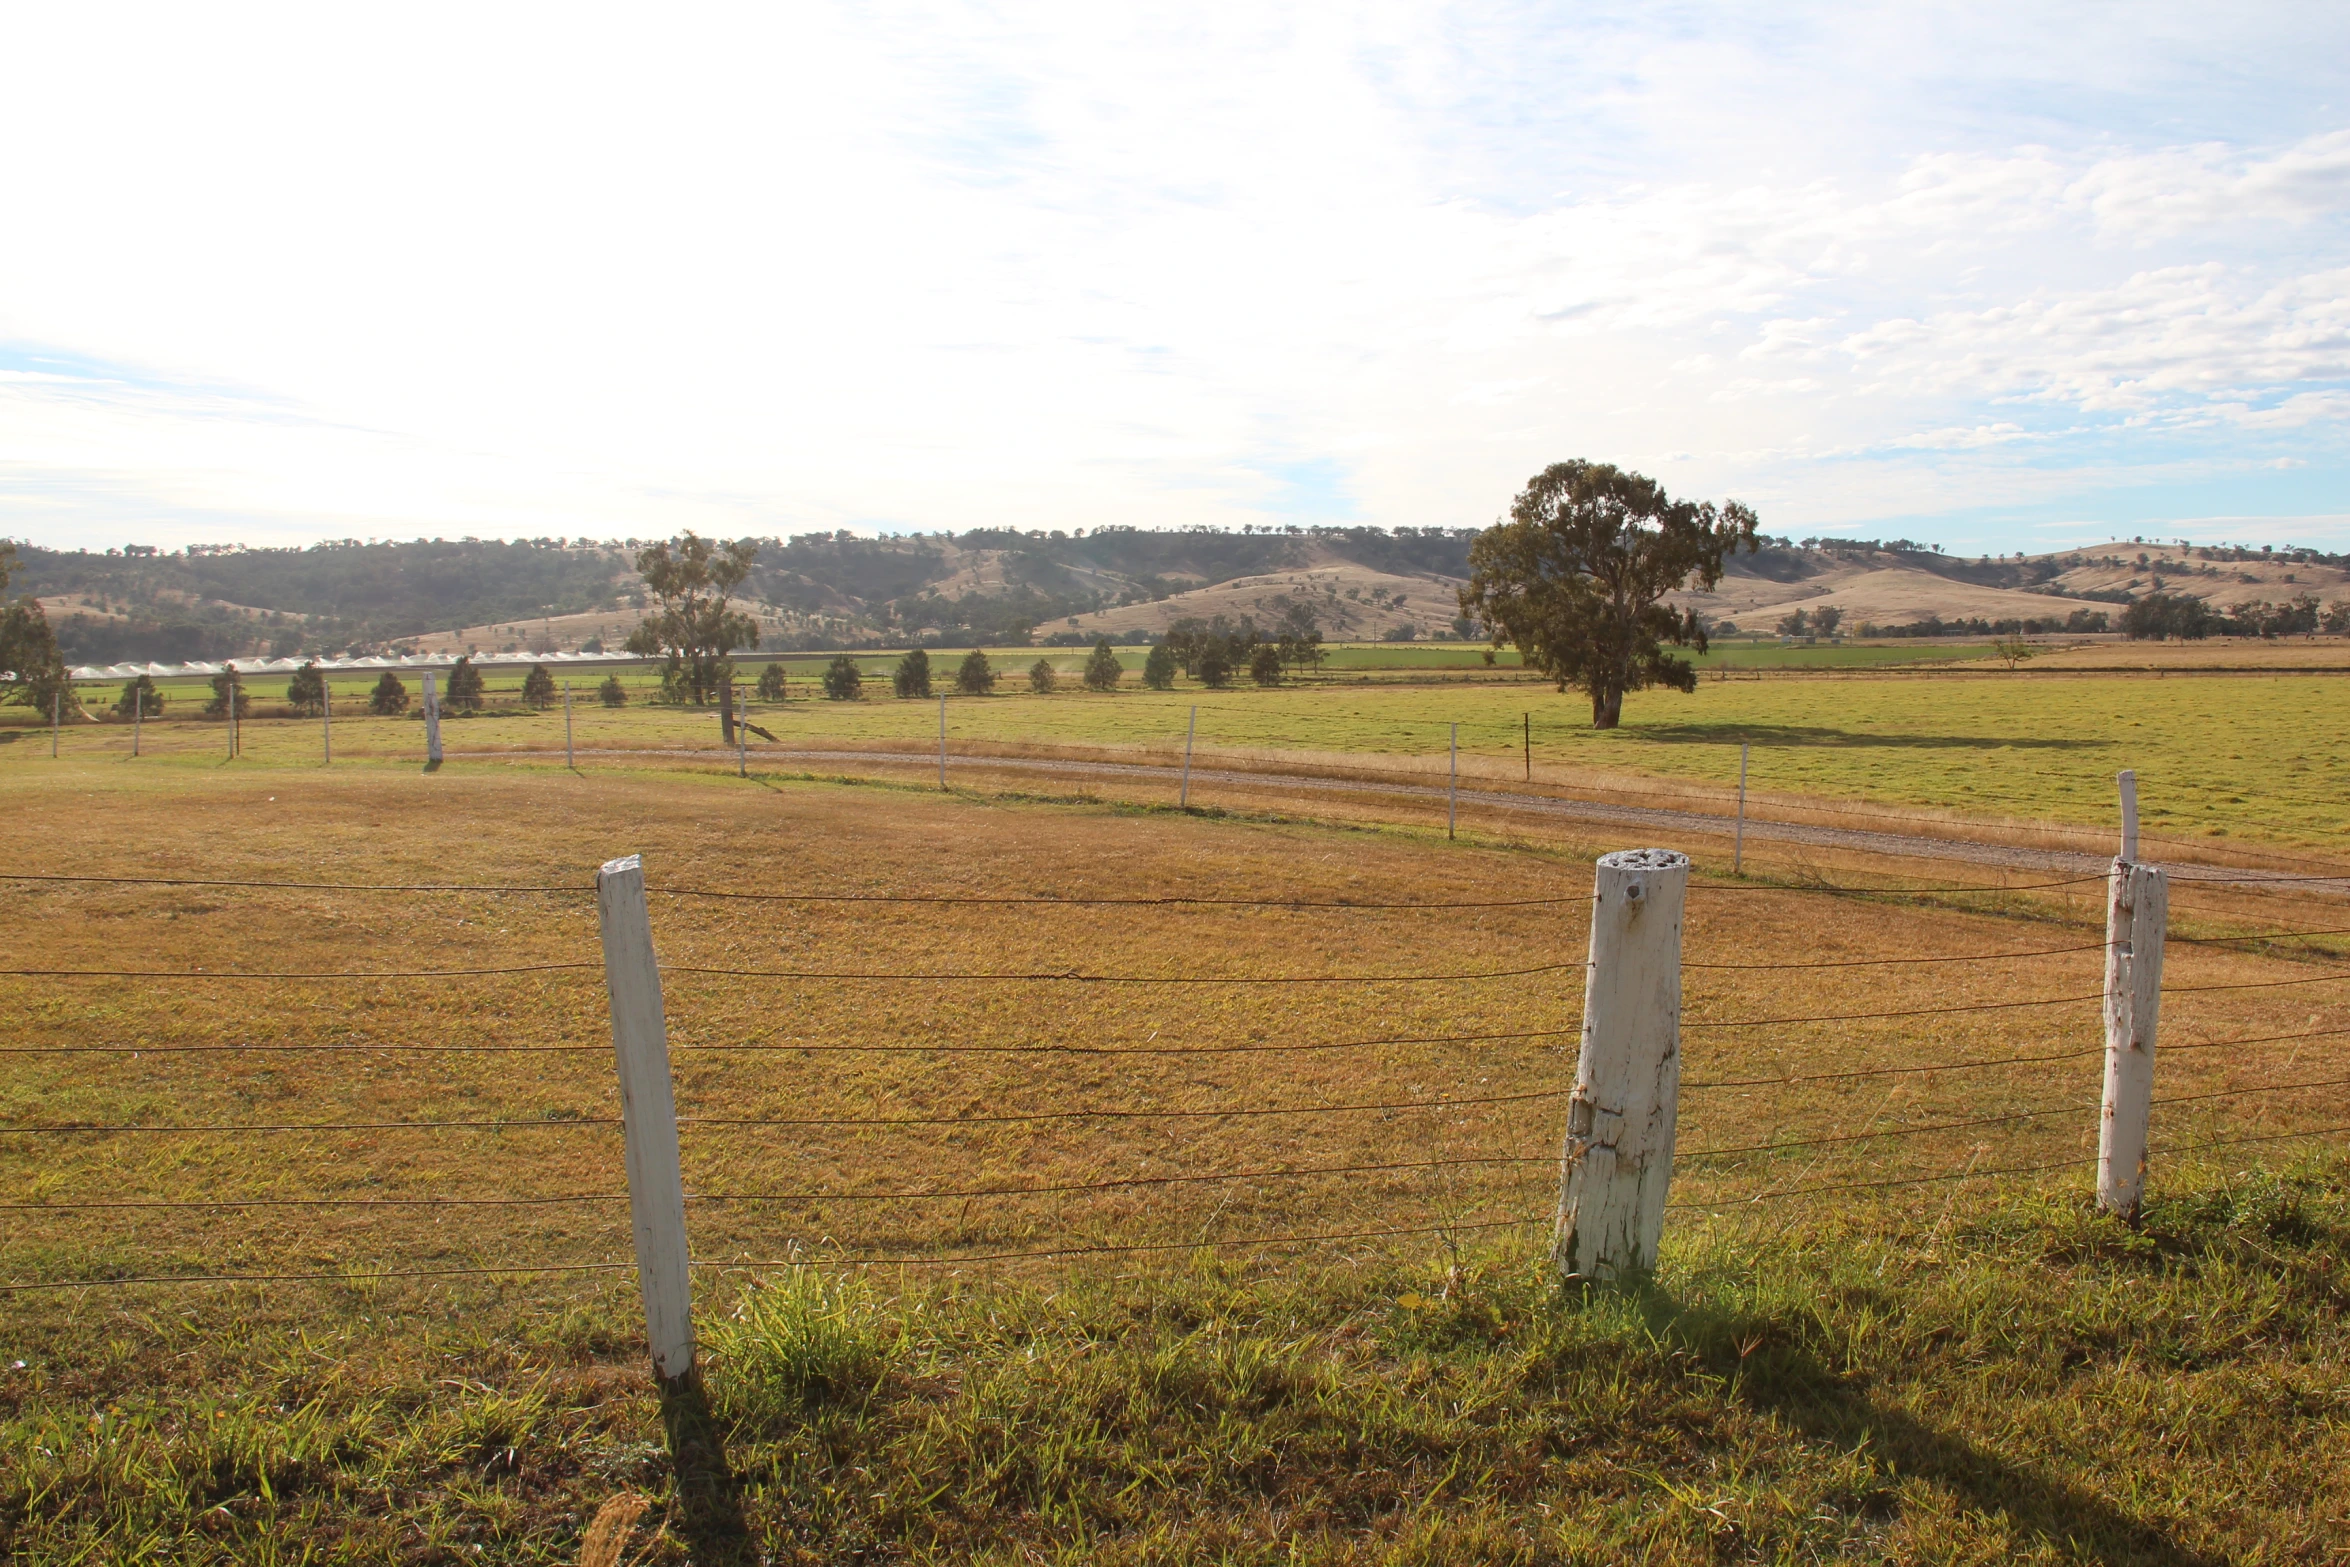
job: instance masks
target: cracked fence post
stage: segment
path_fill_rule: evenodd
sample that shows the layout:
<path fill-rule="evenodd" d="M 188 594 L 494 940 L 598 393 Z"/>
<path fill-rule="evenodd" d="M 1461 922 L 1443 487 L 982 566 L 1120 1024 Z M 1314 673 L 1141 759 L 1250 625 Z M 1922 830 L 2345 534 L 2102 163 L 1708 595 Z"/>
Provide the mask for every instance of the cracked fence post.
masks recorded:
<path fill-rule="evenodd" d="M 1562 1163 L 1562 1188 L 1553 1252 L 1566 1279 L 1602 1282 L 1651 1269 L 1656 1262 L 1673 1158 L 1678 1095 L 1681 931 L 1690 860 L 1673 850 L 1647 849 L 1608 853 L 1597 860 L 1581 1044 Z"/>
<path fill-rule="evenodd" d="M 635 1251 L 654 1371 L 663 1388 L 680 1388 L 694 1376 L 695 1348 L 690 1312 L 689 1265 L 678 1136 L 659 971 L 651 936 L 641 858 L 631 855 L 602 865 L 597 877 L 598 911 L 624 1124 L 624 1154 Z"/>
<path fill-rule="evenodd" d="M 2099 1207 L 2134 1223 L 2142 1209 L 2167 913 L 2167 879 L 2160 868 L 2136 863 L 2137 830 L 2134 774 L 2121 774 L 2124 813 L 2123 855 L 2115 860 L 2110 877 L 2104 1001 L 2106 1044 L 2096 1195 Z"/>

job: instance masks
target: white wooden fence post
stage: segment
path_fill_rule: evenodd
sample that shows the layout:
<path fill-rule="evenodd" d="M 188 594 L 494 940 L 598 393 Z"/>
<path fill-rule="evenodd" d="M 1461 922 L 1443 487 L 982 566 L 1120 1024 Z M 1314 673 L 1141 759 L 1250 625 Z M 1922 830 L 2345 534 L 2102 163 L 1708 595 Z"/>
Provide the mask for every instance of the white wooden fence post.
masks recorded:
<path fill-rule="evenodd" d="M 566 770 L 574 769 L 572 694 L 568 679 L 564 681 L 564 701 L 566 744 Z"/>
<path fill-rule="evenodd" d="M 1738 791 L 1737 815 L 1734 842 L 1734 875 L 1742 874 L 1743 820 L 1746 800 L 1749 752 L 1750 744 L 1742 741 Z"/>
<path fill-rule="evenodd" d="M 439 765 L 443 759 L 440 730 L 438 697 L 434 675 L 428 670 L 422 676 L 422 695 L 429 765 Z"/>
<path fill-rule="evenodd" d="M 1553 1240 L 1556 1262 L 1567 1279 L 1603 1281 L 1652 1269 L 1657 1257 L 1673 1159 L 1679 1073 L 1680 957 L 1683 912 L 1690 861 L 1673 850 L 1649 849 L 1612 852 L 1597 860 L 1581 1044 L 1562 1163 L 1562 1193 Z"/>
<path fill-rule="evenodd" d="M 1450 725 L 1450 770 L 1448 788 L 1448 809 L 1447 832 L 1448 840 L 1454 839 L 1457 816 L 1458 750 L 1458 723 Z"/>
<path fill-rule="evenodd" d="M 1197 704 L 1190 708 L 1179 796 L 1179 809 L 1188 809 L 1188 783 L 1191 770 L 1193 745 L 1196 732 Z"/>
<path fill-rule="evenodd" d="M 2161 869 L 2134 862 L 2137 834 L 2134 773 L 2121 773 L 2124 814 L 2124 854 L 2114 862 L 2110 880 L 2104 999 L 2106 1053 L 2100 1124 L 2097 1197 L 2099 1207 L 2134 1223 L 2143 1201 L 2167 912 L 2167 877 Z"/>
<path fill-rule="evenodd" d="M 624 1127 L 625 1160 L 635 1251 L 655 1377 L 674 1388 L 692 1378 L 696 1358 L 690 1307 L 689 1263 L 678 1136 L 659 971 L 651 936 L 641 859 L 633 855 L 602 865 L 597 878 L 598 910 Z"/>
<path fill-rule="evenodd" d="M 947 703 L 945 695 L 939 697 L 938 766 L 939 787 L 943 791 L 947 790 Z"/>

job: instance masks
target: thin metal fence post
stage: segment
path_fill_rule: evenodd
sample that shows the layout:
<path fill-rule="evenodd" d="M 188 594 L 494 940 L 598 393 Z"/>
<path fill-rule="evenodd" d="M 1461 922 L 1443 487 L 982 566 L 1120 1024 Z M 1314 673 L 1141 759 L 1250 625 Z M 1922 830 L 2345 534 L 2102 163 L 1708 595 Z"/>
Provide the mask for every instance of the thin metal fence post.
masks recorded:
<path fill-rule="evenodd" d="M 1525 780 L 1530 783 L 1531 779 L 1531 735 L 1530 712 L 1522 715 L 1524 731 L 1524 758 Z"/>
<path fill-rule="evenodd" d="M 678 1387 L 694 1376 L 695 1348 L 691 1317 L 689 1262 L 677 1127 L 658 962 L 652 942 L 641 859 L 632 855 L 602 865 L 597 877 L 598 913 L 624 1126 L 625 1161 L 636 1260 L 654 1373 L 664 1386 Z"/>
<path fill-rule="evenodd" d="M 734 682 L 730 679 L 727 686 L 729 697 L 729 707 L 732 711 L 738 752 L 738 778 L 747 778 L 747 731 L 742 722 L 743 712 L 735 700 L 734 693 Z"/>
<path fill-rule="evenodd" d="M 134 704 L 134 735 L 133 754 L 134 758 L 140 755 L 141 736 L 143 727 L 143 696 L 144 686 L 133 685 Z"/>
<path fill-rule="evenodd" d="M 428 765 L 437 766 L 443 761 L 438 698 L 434 674 L 428 670 L 422 676 L 422 695 L 426 733 Z"/>
<path fill-rule="evenodd" d="M 938 748 L 938 770 L 939 786 L 942 791 L 947 790 L 947 698 L 942 694 L 939 699 Z"/>
<path fill-rule="evenodd" d="M 234 665 L 225 665 L 229 680 L 227 691 L 227 731 L 226 750 L 228 759 L 235 758 L 239 750 L 237 694 L 240 688 Z"/>
<path fill-rule="evenodd" d="M 1750 744 L 1742 741 L 1738 791 L 1737 813 L 1734 843 L 1734 875 L 1742 874 L 1743 824 L 1746 801 L 1748 764 Z"/>
<path fill-rule="evenodd" d="M 58 758 L 59 753 L 59 733 L 61 722 L 62 698 L 62 685 L 53 692 L 52 731 L 52 759 Z"/>
<path fill-rule="evenodd" d="M 2167 875 L 2159 868 L 2136 863 L 2137 817 L 2134 772 L 2121 773 L 2124 854 L 2115 860 L 2110 877 L 2103 1014 L 2107 1039 L 2100 1121 L 2097 1198 L 2099 1208 L 2135 1223 L 2143 1203 L 2167 914 Z"/>
<path fill-rule="evenodd" d="M 1602 1282 L 1655 1267 L 1673 1160 L 1679 1079 L 1678 1031 L 1681 1005 L 1681 934 L 1690 860 L 1674 850 L 1648 849 L 1612 852 L 1598 859 L 1595 876 L 1582 1034 L 1563 1155 L 1561 1198 L 1554 1235 L 1554 1258 L 1566 1279 Z"/>
<path fill-rule="evenodd" d="M 1179 796 L 1179 809 L 1188 809 L 1188 786 L 1192 762 L 1193 743 L 1196 734 L 1197 704 L 1190 707 Z"/>
<path fill-rule="evenodd" d="M 322 671 L 321 678 L 322 702 L 322 765 L 331 766 L 331 684 Z"/>
<path fill-rule="evenodd" d="M 565 741 L 567 770 L 575 770 L 573 739 L 573 713 L 571 688 L 567 677 L 564 682 Z"/>
<path fill-rule="evenodd" d="M 1450 725 L 1450 734 L 1447 836 L 1449 841 L 1454 838 L 1457 819 L 1458 749 L 1458 723 Z"/>

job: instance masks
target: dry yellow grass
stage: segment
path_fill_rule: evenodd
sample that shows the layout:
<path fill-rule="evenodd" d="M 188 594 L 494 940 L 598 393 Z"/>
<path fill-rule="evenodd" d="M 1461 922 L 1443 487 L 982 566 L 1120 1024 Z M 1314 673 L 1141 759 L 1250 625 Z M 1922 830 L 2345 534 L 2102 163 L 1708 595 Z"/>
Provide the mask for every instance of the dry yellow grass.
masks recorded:
<path fill-rule="evenodd" d="M 1418 830 L 1228 819 L 697 775 L 141 775 L 90 767 L 11 776 L 10 796 L 44 831 L 30 871 L 242 878 L 575 884 L 611 854 L 643 851 L 655 885 L 779 893 L 1195 895 L 1430 902 L 1562 898 L 1556 905 L 1437 912 L 655 900 L 655 938 L 673 972 L 667 990 L 697 1256 L 718 1264 L 801 1255 L 910 1258 L 1396 1229 L 1424 1247 L 1430 1228 L 1545 1218 L 1578 1010 L 1589 843 L 1535 837 L 1448 846 Z M 0 936 L 16 967 L 99 970 L 113 978 L 0 978 L 10 1048 L 133 1051 L 14 1055 L 0 1122 L 183 1125 L 190 1133 L 84 1133 L 0 1138 L 0 1184 L 17 1204 L 0 1255 L 8 1279 L 622 1263 L 629 1256 L 623 1204 L 97 1210 L 68 1203 L 307 1198 L 616 1198 L 623 1186 L 591 900 L 582 894 L 378 894 L 16 883 L 0 894 Z M 1683 1108 L 1681 1198 L 1701 1203 L 1846 1181 L 2080 1159 L 2093 1144 L 2099 957 L 2098 941 L 2097 885 L 2013 895 L 2002 912 L 1707 885 L 1690 900 L 1687 1074 L 1693 1083 L 2054 1055 L 2002 1069 L 1692 1089 Z M 2196 986 L 2310 979 L 2332 967 L 2182 943 L 2173 949 L 2162 1096 L 2340 1077 L 2338 1038 L 2197 1051 L 2195 1043 L 2350 1027 L 2341 988 L 2321 983 L 2198 993 Z M 2338 1091 L 2312 1088 L 2162 1111 L 2158 1142 L 2325 1125 Z M 2243 890 L 2179 889 L 2181 933 L 2350 925 L 2336 911 Z M 254 970 L 300 975 L 570 964 L 587 967 L 438 979 L 165 980 L 127 971 Z M 873 974 L 1116 974 L 1164 982 L 787 980 L 804 971 Z M 504 1126 L 240 1133 L 241 1125 L 491 1120 Z M 1344 1114 L 1130 1117 L 1129 1112 L 1380 1105 Z M 892 1193 L 1143 1183 L 942 1201 Z M 1905 1135 L 1706 1158 L 1704 1150 L 1904 1131 Z M 818 1118 L 941 1121 L 942 1125 L 723 1125 Z M 1777 872 L 1851 879 L 1857 867 L 1815 858 Z M 1348 977 L 1336 984 L 1197 984 L 1280 976 Z M 1712 1026 L 1983 1005 L 1991 1010 Z M 1977 954 L 1995 961 L 1875 966 L 1880 960 Z M 1263 1172 L 1374 1165 L 1399 1167 L 1292 1178 Z M 984 1118 L 1076 1110 L 1120 1113 L 1020 1122 Z"/>

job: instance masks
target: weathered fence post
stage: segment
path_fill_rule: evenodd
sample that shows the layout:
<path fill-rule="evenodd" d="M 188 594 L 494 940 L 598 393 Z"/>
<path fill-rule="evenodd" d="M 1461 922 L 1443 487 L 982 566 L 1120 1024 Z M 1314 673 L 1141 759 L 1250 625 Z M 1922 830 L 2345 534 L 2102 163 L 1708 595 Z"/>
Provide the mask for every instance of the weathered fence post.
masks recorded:
<path fill-rule="evenodd" d="M 1193 745 L 1196 732 L 1197 704 L 1190 708 L 1179 796 L 1179 809 L 1188 809 L 1188 783 L 1191 770 Z"/>
<path fill-rule="evenodd" d="M 566 770 L 574 770 L 572 693 L 567 677 L 563 688 L 564 700 L 566 747 Z"/>
<path fill-rule="evenodd" d="M 322 704 L 322 765 L 331 765 L 331 685 L 322 673 L 321 680 Z"/>
<path fill-rule="evenodd" d="M 52 735 L 52 759 L 59 755 L 59 731 L 61 723 L 62 701 L 62 686 L 53 692 Z"/>
<path fill-rule="evenodd" d="M 731 679 L 725 684 L 728 695 L 728 705 L 732 720 L 738 752 L 738 777 L 747 779 L 747 730 L 741 721 L 742 714 L 734 711 L 735 705 L 733 699 L 734 683 Z"/>
<path fill-rule="evenodd" d="M 1448 840 L 1454 839 L 1457 814 L 1458 755 L 1458 723 L 1450 725 L 1450 771 L 1448 787 L 1448 809 L 1447 832 Z"/>
<path fill-rule="evenodd" d="M 227 731 L 226 752 L 228 758 L 234 759 L 239 751 L 237 695 L 239 690 L 239 684 L 234 664 L 225 665 L 229 678 L 226 696 Z"/>
<path fill-rule="evenodd" d="M 1734 875 L 1742 874 L 1743 823 L 1747 789 L 1748 764 L 1750 744 L 1742 741 L 1738 791 L 1737 814 L 1734 841 Z"/>
<path fill-rule="evenodd" d="M 422 677 L 422 697 L 429 766 L 438 766 L 443 761 L 437 690 L 433 673 L 427 670 Z"/>
<path fill-rule="evenodd" d="M 1525 780 L 1530 783 L 1531 779 L 1531 741 L 1530 712 L 1522 714 L 1523 727 L 1525 774 Z"/>
<path fill-rule="evenodd" d="M 1680 948 L 1689 859 L 1673 850 L 1650 849 L 1612 852 L 1597 860 L 1581 1044 L 1562 1163 L 1562 1190 L 1553 1253 L 1567 1279 L 1601 1281 L 1653 1269 L 1658 1252 L 1673 1157 L 1679 1073 Z"/>
<path fill-rule="evenodd" d="M 939 699 L 938 764 L 939 787 L 944 792 L 947 788 L 947 699 L 942 694 Z"/>
<path fill-rule="evenodd" d="M 2124 818 L 2123 853 L 2113 864 L 2110 881 L 2104 995 L 2106 1045 L 2096 1198 L 2100 1207 L 2134 1223 L 2143 1201 L 2167 911 L 2167 878 L 2161 869 L 2136 863 L 2137 828 L 2134 772 L 2120 774 Z"/>
<path fill-rule="evenodd" d="M 143 686 L 133 685 L 134 703 L 134 735 L 133 754 L 134 758 L 140 756 L 141 735 L 143 727 Z"/>
<path fill-rule="evenodd" d="M 625 1161 L 635 1251 L 654 1370 L 661 1383 L 675 1388 L 694 1375 L 695 1350 L 690 1311 L 689 1265 L 678 1136 L 659 971 L 653 947 L 640 857 L 632 855 L 602 865 L 597 878 L 599 919 L 624 1126 Z"/>

